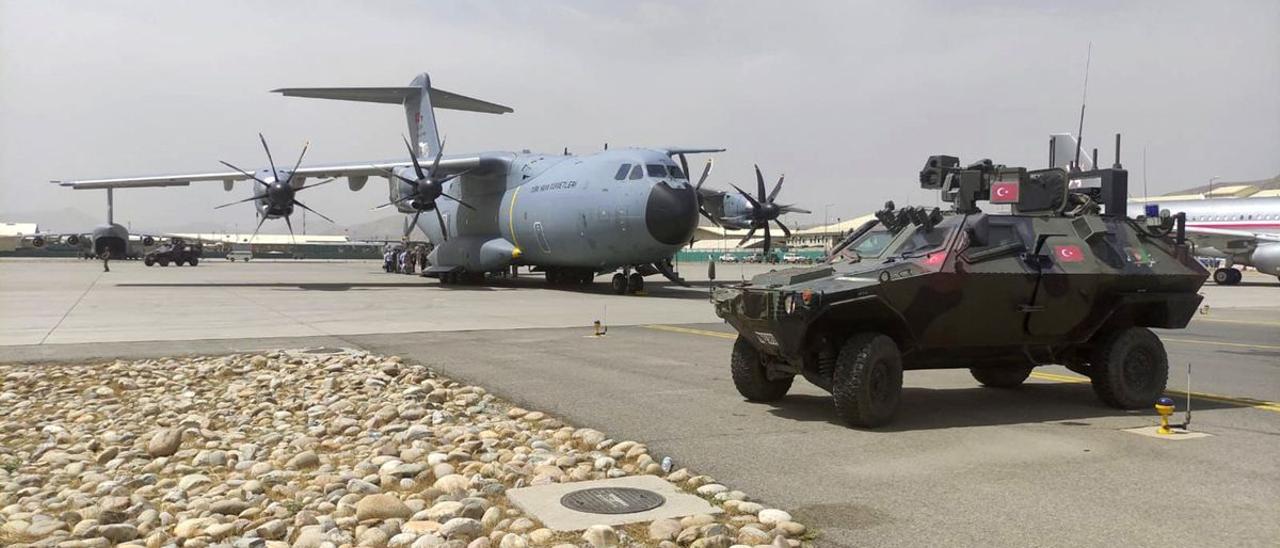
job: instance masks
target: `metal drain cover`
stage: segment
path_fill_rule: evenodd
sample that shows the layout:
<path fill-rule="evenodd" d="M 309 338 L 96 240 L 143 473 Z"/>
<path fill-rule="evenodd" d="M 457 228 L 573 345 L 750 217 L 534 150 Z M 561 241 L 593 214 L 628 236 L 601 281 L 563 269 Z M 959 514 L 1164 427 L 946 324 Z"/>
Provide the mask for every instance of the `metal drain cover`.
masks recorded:
<path fill-rule="evenodd" d="M 664 504 L 666 500 L 662 495 L 650 490 L 625 487 L 602 487 L 577 490 L 564 495 L 560 500 L 561 505 L 569 509 L 580 512 L 598 514 L 625 514 L 643 512 L 656 508 Z"/>

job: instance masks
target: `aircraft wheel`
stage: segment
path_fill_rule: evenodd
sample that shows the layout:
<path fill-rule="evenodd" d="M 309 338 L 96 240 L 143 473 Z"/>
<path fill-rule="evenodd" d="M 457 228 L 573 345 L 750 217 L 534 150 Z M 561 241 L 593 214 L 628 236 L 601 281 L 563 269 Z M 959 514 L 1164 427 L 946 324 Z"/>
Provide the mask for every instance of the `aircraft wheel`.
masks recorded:
<path fill-rule="evenodd" d="M 770 402 L 780 400 L 786 395 L 794 380 L 794 375 L 783 378 L 770 378 L 764 361 L 758 350 L 739 334 L 734 344 L 731 356 L 731 372 L 736 389 L 747 400 L 757 402 Z"/>
<path fill-rule="evenodd" d="M 166 259 L 160 259 L 158 262 L 161 267 L 166 267 L 169 265 L 169 261 Z"/>
<path fill-rule="evenodd" d="M 1237 284 L 1241 282 L 1243 277 L 1243 271 L 1234 269 L 1231 269 L 1232 276 L 1232 280 L 1229 284 L 1233 285 Z"/>
<path fill-rule="evenodd" d="M 902 367 L 901 358 L 897 345 L 890 337 L 874 332 L 863 332 L 851 336 L 844 344 L 839 352 L 832 387 L 832 393 L 837 412 L 849 425 L 871 428 L 887 424 L 895 414 L 900 402 L 902 386 Z"/>
<path fill-rule="evenodd" d="M 192 257 L 188 259 L 188 264 L 193 267 L 198 265 L 198 258 L 196 257 Z"/>
<path fill-rule="evenodd" d="M 1215 283 L 1219 285 L 1234 285 L 1242 279 L 1242 274 L 1237 270 L 1233 268 L 1220 268 L 1214 271 L 1213 278 Z"/>
<path fill-rule="evenodd" d="M 638 272 L 634 272 L 627 278 L 627 291 L 631 293 L 638 293 L 644 290 L 644 278 Z"/>
<path fill-rule="evenodd" d="M 145 259 L 144 257 L 144 262 L 145 266 L 150 267 L 154 265 L 155 263 L 154 259 L 150 257 L 146 257 Z"/>
<path fill-rule="evenodd" d="M 1158 337 L 1147 328 L 1131 327 L 1105 338 L 1095 346 L 1091 361 L 1092 385 L 1099 398 L 1109 406 L 1122 409 L 1139 409 L 1151 406 L 1164 393 L 1168 378 L 1168 363 L 1166 351 Z"/>
<path fill-rule="evenodd" d="M 1029 376 L 1033 368 L 1032 366 L 1024 366 L 1020 367 L 994 367 L 970 368 L 971 375 L 984 386 L 996 388 L 1014 388 L 1022 385 Z"/>
<path fill-rule="evenodd" d="M 625 276 L 621 273 L 617 273 L 612 277 L 611 286 L 615 294 L 621 295 L 626 293 L 627 289 L 627 281 Z"/>

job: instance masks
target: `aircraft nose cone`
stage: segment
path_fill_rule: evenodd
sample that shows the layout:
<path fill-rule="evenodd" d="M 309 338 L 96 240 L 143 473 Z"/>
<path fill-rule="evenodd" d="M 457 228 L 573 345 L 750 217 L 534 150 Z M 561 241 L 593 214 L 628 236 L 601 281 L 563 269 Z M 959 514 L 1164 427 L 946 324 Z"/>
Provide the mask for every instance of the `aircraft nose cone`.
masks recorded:
<path fill-rule="evenodd" d="M 689 185 L 683 185 L 679 188 L 673 188 L 665 183 L 657 183 L 652 188 L 646 205 L 645 220 L 647 229 L 653 238 L 659 242 L 670 245 L 682 244 L 689 241 L 697 225 L 698 220 L 697 203 L 694 189 Z"/>

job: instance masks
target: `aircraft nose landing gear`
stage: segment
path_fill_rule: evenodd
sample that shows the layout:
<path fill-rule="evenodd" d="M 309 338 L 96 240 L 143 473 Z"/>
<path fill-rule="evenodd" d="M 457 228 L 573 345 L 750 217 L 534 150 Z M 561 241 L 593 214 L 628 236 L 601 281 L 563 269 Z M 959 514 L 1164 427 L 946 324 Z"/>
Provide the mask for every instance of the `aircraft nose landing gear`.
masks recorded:
<path fill-rule="evenodd" d="M 1242 272 L 1234 268 L 1229 267 L 1225 268 L 1219 268 L 1213 272 L 1213 279 L 1216 284 L 1221 285 L 1237 285 L 1242 279 Z"/>

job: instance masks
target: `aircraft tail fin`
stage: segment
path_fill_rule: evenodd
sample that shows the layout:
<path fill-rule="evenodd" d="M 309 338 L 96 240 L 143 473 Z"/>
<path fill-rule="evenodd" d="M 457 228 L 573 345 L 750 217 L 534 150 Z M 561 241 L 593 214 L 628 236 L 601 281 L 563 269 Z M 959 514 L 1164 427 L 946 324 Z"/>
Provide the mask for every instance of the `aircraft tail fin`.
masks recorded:
<path fill-rule="evenodd" d="M 429 158 L 434 155 L 441 145 L 434 114 L 434 108 L 497 114 L 510 113 L 514 110 L 502 105 L 464 96 L 432 87 L 428 74 L 423 73 L 414 78 L 409 87 L 339 87 L 317 88 L 282 88 L 271 91 L 286 96 L 382 103 L 403 105 L 409 130 L 416 142 L 421 156 Z"/>
<path fill-rule="evenodd" d="M 1059 167 L 1070 170 L 1072 165 L 1075 161 L 1077 152 L 1077 139 L 1069 133 L 1059 133 L 1049 135 L 1052 143 L 1051 150 L 1052 161 L 1050 167 Z M 1089 171 L 1094 169 L 1090 150 L 1084 148 L 1080 144 L 1079 163 L 1079 171 Z"/>

